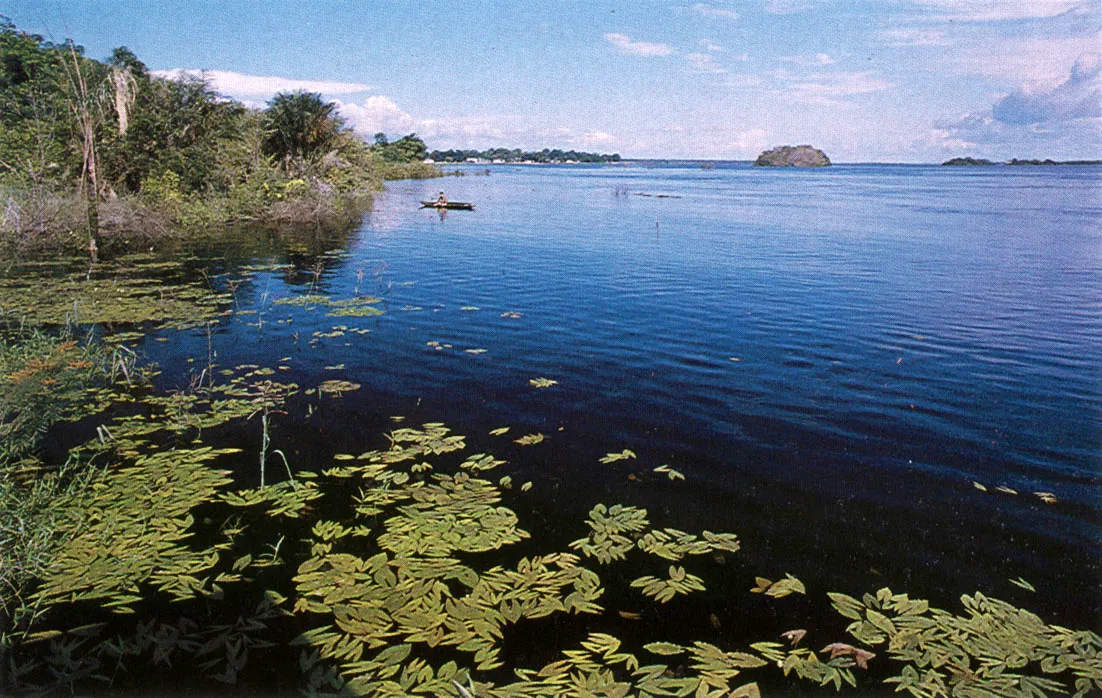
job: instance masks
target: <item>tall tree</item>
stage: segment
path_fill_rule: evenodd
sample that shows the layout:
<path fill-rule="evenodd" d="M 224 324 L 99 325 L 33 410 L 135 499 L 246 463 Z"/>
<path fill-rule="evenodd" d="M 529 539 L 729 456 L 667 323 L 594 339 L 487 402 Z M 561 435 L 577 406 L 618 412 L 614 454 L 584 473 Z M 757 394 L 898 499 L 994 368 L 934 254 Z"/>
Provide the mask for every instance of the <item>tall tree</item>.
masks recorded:
<path fill-rule="evenodd" d="M 101 100 L 103 96 L 100 77 L 96 69 L 101 66 L 93 61 L 87 61 L 70 39 L 66 51 L 58 55 L 65 74 L 68 105 L 75 125 L 82 153 L 81 169 L 78 187 L 87 202 L 88 246 L 92 262 L 96 262 L 99 225 L 98 206 L 101 190 L 97 144 L 98 131 L 104 120 Z"/>
<path fill-rule="evenodd" d="M 319 94 L 300 90 L 288 93 L 282 91 L 269 101 L 265 114 L 265 151 L 280 160 L 287 171 L 317 160 L 335 145 L 345 123 L 336 112 L 336 103 L 324 101 Z"/>

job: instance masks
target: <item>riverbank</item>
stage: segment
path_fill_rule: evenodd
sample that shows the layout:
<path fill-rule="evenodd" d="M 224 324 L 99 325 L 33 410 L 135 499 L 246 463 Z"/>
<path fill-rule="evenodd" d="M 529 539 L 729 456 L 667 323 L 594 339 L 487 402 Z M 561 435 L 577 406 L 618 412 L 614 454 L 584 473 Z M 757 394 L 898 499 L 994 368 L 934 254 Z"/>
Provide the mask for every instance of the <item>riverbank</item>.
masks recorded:
<path fill-rule="evenodd" d="M 325 180 L 295 178 L 254 187 L 238 187 L 223 195 L 183 196 L 176 192 L 117 196 L 96 204 L 98 222 L 96 240 L 99 255 L 158 249 L 169 243 L 200 239 L 231 226 L 246 226 L 277 230 L 296 228 L 335 229 L 354 224 L 371 205 L 373 198 L 383 187 L 385 181 L 443 177 L 438 167 L 421 163 L 390 163 L 361 176 L 353 189 L 341 189 Z M 38 255 L 88 254 L 88 200 L 76 192 L 40 187 L 0 189 L 0 257 L 26 258 Z"/>
<path fill-rule="evenodd" d="M 0 254 L 84 252 L 94 261 L 99 253 L 155 248 L 163 240 L 202 236 L 210 229 L 239 224 L 266 227 L 343 225 L 357 220 L 384 180 L 440 176 L 440 170 L 423 162 L 427 148 L 413 133 L 390 145 L 383 138 L 370 145 L 355 134 L 338 112 L 338 105 L 304 90 L 277 93 L 259 110 L 217 94 L 205 80 L 185 74 L 168 76 L 150 70 L 132 51 L 120 46 L 106 60 L 91 59 L 72 41 L 62 45 L 22 31 L 0 16 L 0 181 Z"/>

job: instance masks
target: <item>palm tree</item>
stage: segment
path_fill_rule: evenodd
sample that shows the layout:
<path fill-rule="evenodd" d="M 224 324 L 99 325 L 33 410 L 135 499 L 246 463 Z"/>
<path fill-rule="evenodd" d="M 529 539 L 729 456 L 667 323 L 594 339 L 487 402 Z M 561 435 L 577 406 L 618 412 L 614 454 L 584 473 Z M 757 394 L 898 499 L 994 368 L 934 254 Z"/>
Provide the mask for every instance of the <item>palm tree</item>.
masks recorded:
<path fill-rule="evenodd" d="M 269 102 L 264 114 L 265 137 L 263 145 L 265 152 L 281 160 L 288 171 L 295 162 L 311 162 L 327 152 L 335 143 L 344 126 L 343 118 L 336 114 L 337 104 L 323 101 L 320 94 L 300 90 L 289 93 L 280 92 Z"/>

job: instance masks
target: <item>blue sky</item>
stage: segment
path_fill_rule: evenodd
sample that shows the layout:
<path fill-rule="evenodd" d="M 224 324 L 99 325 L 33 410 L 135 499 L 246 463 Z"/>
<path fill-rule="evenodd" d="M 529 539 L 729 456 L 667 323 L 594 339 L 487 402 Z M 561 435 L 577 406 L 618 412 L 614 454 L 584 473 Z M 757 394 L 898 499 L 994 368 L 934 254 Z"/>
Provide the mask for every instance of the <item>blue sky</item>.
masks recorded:
<path fill-rule="evenodd" d="M 669 0 L 496 2 L 477 0 L 250 0 L 0 0 L 0 11 L 22 29 L 60 40 L 70 36 L 94 57 L 107 57 L 115 46 L 128 45 L 153 71 L 201 70 L 221 92 L 259 107 L 278 90 L 308 88 L 338 102 L 348 122 L 363 133 L 420 134 L 431 149 L 459 147 L 573 148 L 642 157 L 747 159 L 776 144 L 812 143 L 840 162 L 934 162 L 962 154 L 1003 160 L 1011 157 L 1102 158 L 1102 0 Z"/>

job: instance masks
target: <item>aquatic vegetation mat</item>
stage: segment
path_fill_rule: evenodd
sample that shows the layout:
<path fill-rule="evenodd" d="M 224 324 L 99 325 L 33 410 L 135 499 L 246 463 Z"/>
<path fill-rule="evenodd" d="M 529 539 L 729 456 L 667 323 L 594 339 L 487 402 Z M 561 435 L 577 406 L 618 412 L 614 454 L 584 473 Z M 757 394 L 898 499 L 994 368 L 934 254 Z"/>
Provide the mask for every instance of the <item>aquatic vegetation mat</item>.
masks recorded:
<path fill-rule="evenodd" d="M 177 327 L 201 325 L 203 321 L 214 318 L 231 299 L 231 294 L 214 291 L 201 275 L 190 271 L 184 261 L 161 261 L 150 255 L 134 255 L 111 262 L 98 263 L 89 270 L 86 266 L 79 269 L 59 268 L 52 274 L 28 273 L 23 269 L 10 270 L 0 278 L 0 319 L 12 324 L 55 325 L 70 323 L 88 323 L 137 325 L 148 322 Z"/>
<path fill-rule="evenodd" d="M 126 406 L 99 425 L 95 439 L 73 450 L 74 456 L 101 464 L 51 499 L 52 533 L 40 549 L 46 563 L 30 571 L 22 590 L 5 604 L 0 636 L 5 691 L 27 696 L 141 685 L 151 670 L 167 671 L 188 686 L 263 682 L 274 664 L 284 685 L 292 671 L 303 695 L 442 696 L 517 698 L 536 696 L 761 696 L 761 679 L 803 681 L 813 686 L 906 692 L 914 696 L 1041 696 L 1102 690 L 1102 637 L 1047 624 L 1034 614 L 980 594 L 964 597 L 961 616 L 885 588 L 860 598 L 810 589 L 793 574 L 759 576 L 736 603 L 769 605 L 792 629 L 771 637 L 712 642 L 667 634 L 667 626 L 639 620 L 679 612 L 699 598 L 732 592 L 718 564 L 739 552 L 743 544 L 733 532 L 687 531 L 653 523 L 649 510 L 629 503 L 594 504 L 570 543 L 548 546 L 526 518 L 539 485 L 528 481 L 515 488 L 509 463 L 488 452 L 469 452 L 467 439 L 439 422 L 406 427 L 400 417 L 376 448 L 304 464 L 291 464 L 271 436 L 272 418 L 293 419 L 289 406 L 300 386 L 272 381 L 272 369 L 242 364 L 179 393 L 153 394 L 122 382 L 88 385 L 84 404 Z M 833 606 L 836 625 L 805 630 L 791 598 L 814 595 Z M 248 450 L 206 443 L 225 428 L 244 429 L 256 435 Z M 335 378 L 304 391 L 331 400 L 361 387 Z M 521 637 L 545 638 L 544 646 L 520 662 L 515 647 Z M 68 366 L 76 346 L 52 345 L 45 354 L 53 364 Z M 607 453 L 601 464 L 648 459 L 625 448 Z M 542 433 L 517 438 L 518 445 L 537 444 Z M 651 470 L 677 480 L 668 465 Z M 505 437 L 509 427 L 498 427 L 488 436 Z"/>

